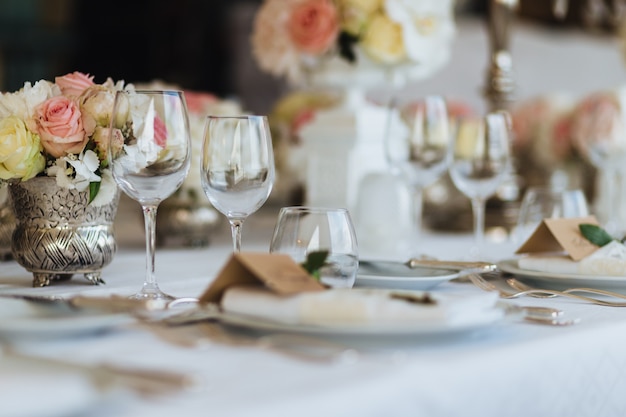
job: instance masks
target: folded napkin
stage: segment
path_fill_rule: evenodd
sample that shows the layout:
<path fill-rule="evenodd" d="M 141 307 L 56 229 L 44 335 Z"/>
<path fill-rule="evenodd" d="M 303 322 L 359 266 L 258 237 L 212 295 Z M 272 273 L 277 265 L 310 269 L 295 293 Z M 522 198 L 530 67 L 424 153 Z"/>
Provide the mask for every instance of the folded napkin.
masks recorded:
<path fill-rule="evenodd" d="M 396 323 L 400 322 L 458 324 L 498 318 L 504 313 L 496 307 L 497 293 L 484 293 L 461 295 L 428 294 L 434 303 L 411 302 L 401 297 L 405 294 L 409 297 L 423 297 L 427 293 L 413 292 L 401 292 L 377 289 L 331 289 L 326 291 L 301 293 L 295 295 L 283 296 L 273 293 L 262 287 L 230 287 L 222 297 L 221 306 L 225 312 L 246 315 L 287 324 L 337 325 L 342 324 Z"/>
<path fill-rule="evenodd" d="M 565 255 L 533 255 L 518 259 L 518 268 L 523 269 L 544 272 L 563 274 L 573 274 L 607 276 L 626 276 L 626 246 L 617 241 L 612 241 L 585 258 L 579 261 L 574 261 Z"/>

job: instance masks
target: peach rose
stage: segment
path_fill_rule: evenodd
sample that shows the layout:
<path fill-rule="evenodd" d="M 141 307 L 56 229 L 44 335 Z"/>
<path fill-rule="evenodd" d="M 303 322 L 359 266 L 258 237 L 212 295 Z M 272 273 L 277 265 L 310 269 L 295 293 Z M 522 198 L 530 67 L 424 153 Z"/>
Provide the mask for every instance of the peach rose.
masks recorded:
<path fill-rule="evenodd" d="M 318 55 L 327 51 L 335 41 L 338 33 L 339 27 L 337 8 L 328 0 L 304 0 L 294 8 L 291 12 L 288 24 L 288 32 L 292 41 L 299 50 L 311 54 Z"/>
<path fill-rule="evenodd" d="M 38 130 L 44 150 L 50 155 L 56 158 L 71 153 L 77 154 L 81 152 L 88 141 L 88 137 L 85 133 L 82 122 L 81 113 L 77 104 L 73 101 L 63 96 L 58 96 L 50 99 L 41 104 L 37 109 L 37 120 Z"/>
<path fill-rule="evenodd" d="M 189 113 L 203 113 L 205 110 L 209 106 L 217 102 L 218 98 L 214 95 L 207 93 L 186 90 L 184 93 Z"/>
<path fill-rule="evenodd" d="M 77 97 L 83 93 L 83 91 L 94 84 L 93 79 L 95 77 L 79 72 L 74 72 L 60 77 L 55 77 L 55 82 L 60 89 L 63 95 L 70 97 Z"/>

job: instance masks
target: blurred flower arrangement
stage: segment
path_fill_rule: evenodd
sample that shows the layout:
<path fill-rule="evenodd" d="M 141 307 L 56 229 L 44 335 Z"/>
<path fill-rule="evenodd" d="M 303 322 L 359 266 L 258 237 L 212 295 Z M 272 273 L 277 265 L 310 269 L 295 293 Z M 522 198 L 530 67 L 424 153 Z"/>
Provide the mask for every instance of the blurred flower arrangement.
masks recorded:
<path fill-rule="evenodd" d="M 27 181 L 38 176 L 56 177 L 57 186 L 81 191 L 89 190 L 91 204 L 102 205 L 109 203 L 115 194 L 116 187 L 107 168 L 107 155 L 110 119 L 116 90 L 131 89 L 132 85 L 124 86 L 124 82 L 108 79 L 102 84 L 94 84 L 93 77 L 78 71 L 55 78 L 54 82 L 43 80 L 37 81 L 34 85 L 27 81 L 19 91 L 5 93 L 0 96 L 0 181 L 16 180 Z"/>
<path fill-rule="evenodd" d="M 576 180 L 571 178 L 559 178 L 557 174 L 576 169 L 582 162 L 581 156 L 574 144 L 572 136 L 573 111 L 576 103 L 572 98 L 556 94 L 536 97 L 523 102 L 511 110 L 514 134 L 513 150 L 515 156 L 517 173 L 525 180 L 523 186 L 542 185 L 550 185 L 550 181 L 556 181 L 558 186 L 578 186 L 581 184 L 563 184 L 563 182 L 570 182 Z"/>
<path fill-rule="evenodd" d="M 391 68 L 404 68 L 408 78 L 429 75 L 446 63 L 449 57 L 448 47 L 455 33 L 453 17 L 453 1 L 449 0 L 265 0 L 255 18 L 252 37 L 253 52 L 261 69 L 277 76 L 284 76 L 292 83 L 301 83 L 307 73 L 315 71 L 325 64 L 343 62 L 350 64 L 352 69 L 374 68 L 378 71 Z"/>
<path fill-rule="evenodd" d="M 300 151 L 300 132 L 303 127 L 315 119 L 316 112 L 333 107 L 340 101 L 340 97 L 336 94 L 320 91 L 296 91 L 286 95 L 277 101 L 268 117 L 271 129 L 277 174 L 277 180 L 275 186 L 278 195 L 284 192 L 288 193 L 304 182 L 305 170 L 301 168 L 306 164 L 306 155 Z"/>

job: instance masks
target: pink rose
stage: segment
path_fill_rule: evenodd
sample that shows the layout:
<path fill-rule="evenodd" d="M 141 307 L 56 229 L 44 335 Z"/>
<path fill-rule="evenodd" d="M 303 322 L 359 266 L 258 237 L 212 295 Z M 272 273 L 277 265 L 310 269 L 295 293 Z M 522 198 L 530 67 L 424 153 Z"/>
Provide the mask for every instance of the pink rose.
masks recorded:
<path fill-rule="evenodd" d="M 38 130 L 44 150 L 53 157 L 57 158 L 66 154 L 72 153 L 76 154 L 81 153 L 89 138 L 85 133 L 82 122 L 81 113 L 77 104 L 73 101 L 63 96 L 58 96 L 50 99 L 40 105 L 36 110 Z"/>
<path fill-rule="evenodd" d="M 218 98 L 214 95 L 207 93 L 191 91 L 184 91 L 185 98 L 189 112 L 192 113 L 203 113 L 206 108 L 210 105 L 218 101 Z"/>
<path fill-rule="evenodd" d="M 295 7 L 291 12 L 287 28 L 291 39 L 298 49 L 311 54 L 318 55 L 327 51 L 336 39 L 339 27 L 337 10 L 333 4 L 327 0 L 304 0 Z"/>
<path fill-rule="evenodd" d="M 75 72 L 59 77 L 55 77 L 55 82 L 61 90 L 62 94 L 71 97 L 77 97 L 82 94 L 84 90 L 93 85 L 94 85 L 93 78 L 95 77 L 79 72 Z"/>

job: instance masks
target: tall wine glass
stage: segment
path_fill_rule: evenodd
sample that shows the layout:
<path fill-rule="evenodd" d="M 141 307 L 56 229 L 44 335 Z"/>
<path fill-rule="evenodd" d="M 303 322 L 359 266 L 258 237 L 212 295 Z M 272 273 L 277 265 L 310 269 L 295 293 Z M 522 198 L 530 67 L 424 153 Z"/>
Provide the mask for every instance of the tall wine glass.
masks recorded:
<path fill-rule="evenodd" d="M 416 252 L 419 244 L 422 227 L 423 197 L 423 189 L 438 180 L 446 171 L 448 162 L 447 154 L 451 137 L 445 99 L 439 96 L 429 96 L 417 101 L 408 101 L 394 100 L 389 109 L 387 131 L 385 142 L 386 157 L 393 174 L 401 178 L 413 194 L 413 220 L 414 230 L 412 236 L 412 251 Z"/>
<path fill-rule="evenodd" d="M 142 289 L 131 298 L 144 299 L 171 300 L 173 297 L 161 291 L 156 281 L 155 270 L 155 229 L 157 208 L 161 202 L 175 192 L 181 185 L 189 170 L 191 146 L 187 111 L 183 93 L 178 91 L 165 91 L 140 90 L 136 91 L 120 91 L 116 94 L 109 132 L 109 162 L 113 177 L 118 185 L 128 196 L 141 204 L 144 213 L 146 240 L 146 274 Z"/>
<path fill-rule="evenodd" d="M 476 256 L 481 255 L 484 238 L 484 225 L 486 202 L 489 197 L 493 195 L 509 175 L 511 161 L 510 154 L 511 126 L 509 114 L 501 111 L 489 113 L 482 119 L 467 118 L 459 120 L 453 142 L 450 148 L 450 163 L 449 170 L 451 178 L 456 187 L 471 200 L 474 217 L 474 227 L 475 247 L 472 254 Z"/>
<path fill-rule="evenodd" d="M 241 231 L 244 220 L 262 206 L 269 196 L 274 183 L 275 171 L 272 141 L 267 118 L 263 116 L 207 116 L 202 153 L 201 178 L 203 190 L 213 206 L 228 218 L 231 228 L 234 252 L 241 251 Z"/>

